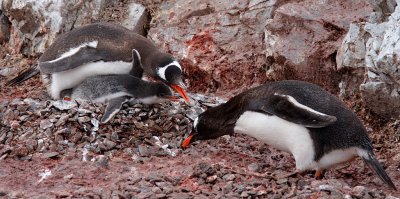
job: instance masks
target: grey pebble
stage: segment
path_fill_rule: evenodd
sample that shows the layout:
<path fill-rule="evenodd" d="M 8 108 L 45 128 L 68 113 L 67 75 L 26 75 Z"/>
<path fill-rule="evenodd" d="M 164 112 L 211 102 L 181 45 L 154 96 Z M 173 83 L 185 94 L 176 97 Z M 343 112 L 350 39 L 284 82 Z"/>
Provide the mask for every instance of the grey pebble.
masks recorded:
<path fill-rule="evenodd" d="M 52 127 L 53 125 L 52 121 L 51 123 L 50 120 L 46 119 L 43 120 L 41 120 L 40 123 L 40 128 L 44 130 L 45 130 Z"/>
<path fill-rule="evenodd" d="M 58 156 L 60 154 L 57 152 L 49 152 L 42 155 L 43 160 L 44 159 L 51 158 Z"/>
<path fill-rule="evenodd" d="M 231 181 L 235 179 L 237 177 L 233 174 L 227 174 L 222 177 L 224 180 Z"/>
<path fill-rule="evenodd" d="M 247 166 L 247 167 L 249 171 L 254 172 L 260 172 L 261 168 L 259 164 L 257 163 L 252 163 Z"/>

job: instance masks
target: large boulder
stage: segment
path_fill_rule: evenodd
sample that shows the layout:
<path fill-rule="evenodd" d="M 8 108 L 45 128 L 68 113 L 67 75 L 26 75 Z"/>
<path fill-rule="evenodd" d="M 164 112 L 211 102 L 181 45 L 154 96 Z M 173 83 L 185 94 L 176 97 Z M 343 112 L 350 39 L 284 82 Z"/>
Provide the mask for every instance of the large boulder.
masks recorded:
<path fill-rule="evenodd" d="M 277 79 L 300 79 L 324 85 L 328 88 L 337 88 L 340 77 L 336 69 L 336 63 L 335 59 L 337 51 L 352 21 L 365 21 L 372 10 L 364 0 L 356 0 L 352 1 L 342 0 L 306 0 L 304 1 L 294 1 L 281 6 L 275 11 L 275 15 L 273 19 L 269 21 L 265 33 L 265 49 L 267 58 L 270 65 L 267 72 L 268 75 Z"/>
<path fill-rule="evenodd" d="M 146 35 L 150 21 L 150 19 L 149 14 L 144 6 L 140 4 L 133 2 L 132 2 L 128 5 L 128 9 L 127 11 L 128 13 L 126 19 L 122 20 L 122 25 L 132 30 L 137 33 L 142 35 Z"/>
<path fill-rule="evenodd" d="M 100 12 L 106 5 L 106 0 L 81 1 L 79 0 L 64 1 L 60 0 L 43 0 L 39 1 L 33 0 L 3 0 L 2 5 L 3 12 L 10 18 L 12 25 L 11 31 L 12 33 L 9 44 L 15 53 L 21 52 L 27 55 L 35 55 L 44 51 L 49 45 L 53 43 L 56 36 L 60 33 L 68 31 L 77 26 L 95 21 L 99 18 Z"/>
<path fill-rule="evenodd" d="M 400 71 L 399 67 L 400 63 L 400 44 L 400 28 L 398 25 L 400 22 L 400 8 L 397 6 L 395 10 L 391 15 L 383 12 L 382 16 L 389 15 L 386 22 L 376 23 L 376 19 L 371 19 L 370 22 L 352 24 L 350 30 L 344 40 L 337 57 L 338 67 L 348 70 L 354 70 L 358 71 L 356 76 L 358 80 L 347 81 L 343 81 L 343 93 L 348 96 L 353 94 L 357 91 L 361 91 L 362 97 L 368 107 L 374 112 L 386 117 L 391 117 L 398 118 L 400 115 Z M 382 11 L 391 9 L 379 9 Z M 353 83 L 358 81 L 358 85 Z"/>

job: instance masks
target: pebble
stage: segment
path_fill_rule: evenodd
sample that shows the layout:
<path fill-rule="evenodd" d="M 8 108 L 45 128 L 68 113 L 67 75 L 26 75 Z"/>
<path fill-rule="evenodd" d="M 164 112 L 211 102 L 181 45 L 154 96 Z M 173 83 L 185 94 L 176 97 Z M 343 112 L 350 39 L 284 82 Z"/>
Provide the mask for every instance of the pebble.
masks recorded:
<path fill-rule="evenodd" d="M 78 117 L 78 122 L 81 124 L 86 123 L 92 120 L 91 119 L 91 118 L 87 116 L 82 116 L 84 117 Z"/>
<path fill-rule="evenodd" d="M 249 197 L 249 195 L 247 191 L 243 191 L 240 196 L 240 197 L 244 197 L 245 199 L 245 197 Z"/>
<path fill-rule="evenodd" d="M 249 171 L 254 172 L 260 172 L 261 168 L 259 164 L 257 163 L 252 163 L 247 166 L 247 167 Z"/>
<path fill-rule="evenodd" d="M 217 175 L 214 175 L 207 177 L 206 182 L 209 183 L 213 183 L 217 180 L 218 176 Z"/>
<path fill-rule="evenodd" d="M 173 193 L 169 195 L 169 198 L 180 199 L 184 199 L 191 198 L 189 194 L 187 193 Z"/>
<path fill-rule="evenodd" d="M 158 193 L 160 194 L 156 194 L 154 197 L 158 199 L 167 198 L 167 195 L 162 193 Z"/>
<path fill-rule="evenodd" d="M 62 114 L 55 124 L 56 127 L 58 127 L 65 124 L 68 120 L 70 117 L 70 115 L 66 114 Z"/>
<path fill-rule="evenodd" d="M 57 152 L 47 152 L 49 153 L 44 153 L 42 156 L 43 159 L 52 158 L 57 156 L 60 154 Z"/>
<path fill-rule="evenodd" d="M 222 177 L 222 178 L 227 181 L 231 181 L 235 179 L 237 177 L 233 174 L 227 174 Z"/>
<path fill-rule="evenodd" d="M 228 181 L 230 182 L 227 182 L 225 186 L 224 186 L 222 191 L 223 191 L 224 194 L 227 194 L 233 190 L 233 181 Z"/>
<path fill-rule="evenodd" d="M 163 193 L 168 194 L 172 193 L 174 189 L 175 188 L 171 185 L 168 186 L 162 187 L 161 187 L 163 191 Z"/>
<path fill-rule="evenodd" d="M 353 188 L 352 191 L 353 194 L 358 197 L 363 197 L 366 193 L 366 187 L 364 186 L 357 186 Z"/>
<path fill-rule="evenodd" d="M 275 182 L 278 184 L 284 184 L 288 182 L 288 178 L 282 178 L 280 179 L 279 179 Z"/>
<path fill-rule="evenodd" d="M 63 100 L 56 100 L 58 101 L 53 101 L 51 104 L 51 106 L 53 106 L 59 110 L 67 110 L 71 109 L 75 107 L 77 107 L 77 103 L 73 100 L 69 101 Z"/>
<path fill-rule="evenodd" d="M 150 197 L 154 194 L 150 192 L 143 192 L 139 193 L 136 197 L 139 199 L 143 199 L 152 198 Z"/>
<path fill-rule="evenodd" d="M 384 198 L 386 199 L 398 199 L 400 198 L 396 197 L 390 195 L 386 197 Z"/>
<path fill-rule="evenodd" d="M 16 130 L 20 127 L 20 123 L 18 121 L 14 120 L 10 122 L 10 126 L 12 130 Z"/>
<path fill-rule="evenodd" d="M 95 159 L 95 164 L 99 167 L 108 167 L 109 159 L 107 156 L 103 155 L 98 155 L 100 156 L 96 156 Z"/>
<path fill-rule="evenodd" d="M 46 119 L 42 120 L 40 122 L 40 128 L 44 130 L 45 130 L 53 126 L 53 123 L 49 121 L 51 120 Z"/>
<path fill-rule="evenodd" d="M 201 177 L 199 176 L 206 177 L 210 175 L 212 175 L 216 172 L 215 169 L 208 163 L 206 163 L 202 162 L 204 163 L 199 163 L 194 169 L 192 176 L 197 177 Z"/>
<path fill-rule="evenodd" d="M 117 144 L 114 142 L 110 140 L 106 139 L 105 138 L 104 142 L 103 142 L 106 148 L 104 149 L 107 151 L 113 149 Z"/>
<path fill-rule="evenodd" d="M 158 187 L 153 187 L 152 190 L 152 192 L 158 194 L 162 193 L 162 190 Z"/>
<path fill-rule="evenodd" d="M 138 148 L 140 156 L 145 157 L 151 156 L 150 155 L 150 151 L 149 153 L 148 146 L 146 145 L 139 145 Z"/>

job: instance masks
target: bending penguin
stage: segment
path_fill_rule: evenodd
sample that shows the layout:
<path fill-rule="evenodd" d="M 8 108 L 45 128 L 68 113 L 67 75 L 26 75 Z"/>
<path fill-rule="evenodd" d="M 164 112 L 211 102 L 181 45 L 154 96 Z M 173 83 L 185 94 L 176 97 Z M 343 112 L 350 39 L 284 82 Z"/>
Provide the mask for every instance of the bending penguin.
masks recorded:
<path fill-rule="evenodd" d="M 197 140 L 214 139 L 227 134 L 238 133 L 247 134 L 276 148 L 291 153 L 294 157 L 297 171 L 316 170 L 316 176 L 320 175 L 321 170 L 349 160 L 356 156 L 360 156 L 364 161 L 389 187 L 396 189 L 394 184 L 374 155 L 372 144 L 362 123 L 353 112 L 335 97 L 318 86 L 310 83 L 291 80 L 287 81 L 271 82 L 248 90 L 232 98 L 224 104 L 208 109 L 195 119 L 193 130 L 181 145 L 184 149 L 191 143 Z"/>
<path fill-rule="evenodd" d="M 148 82 L 127 74 L 120 75 L 103 75 L 87 77 L 83 82 L 73 88 L 62 90 L 60 96 L 64 98 L 80 99 L 89 100 L 96 103 L 108 103 L 104 114 L 101 120 L 102 123 L 106 123 L 119 111 L 123 104 L 129 101 L 135 100 L 139 102 L 147 104 L 160 103 L 167 100 L 176 100 L 168 86 L 161 82 Z M 141 64 L 139 55 L 136 50 L 132 50 L 132 55 L 133 59 L 132 66 L 136 67 Z"/>
<path fill-rule="evenodd" d="M 129 74 L 133 76 L 141 78 L 144 71 L 148 76 L 165 83 L 181 94 L 184 99 L 189 103 L 189 99 L 185 91 L 185 86 L 182 80 L 182 67 L 172 56 L 159 50 L 150 40 L 119 25 L 110 23 L 97 23 L 80 27 L 58 37 L 56 41 L 47 49 L 39 59 L 38 64 L 34 67 L 27 70 L 8 82 L 7 85 L 14 85 L 22 82 L 34 76 L 40 72 L 44 81 L 48 86 L 48 91 L 53 99 L 59 99 L 61 90 L 73 88 L 89 76 L 115 74 Z M 136 50 L 141 61 L 140 65 L 132 65 L 132 50 Z"/>

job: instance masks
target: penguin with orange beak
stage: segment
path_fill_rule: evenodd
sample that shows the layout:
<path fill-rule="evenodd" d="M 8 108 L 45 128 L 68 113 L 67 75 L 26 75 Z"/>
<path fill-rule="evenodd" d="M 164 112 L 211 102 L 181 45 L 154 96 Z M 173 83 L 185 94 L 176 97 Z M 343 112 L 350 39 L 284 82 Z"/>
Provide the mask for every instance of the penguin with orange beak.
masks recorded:
<path fill-rule="evenodd" d="M 316 170 L 316 178 L 322 169 L 329 168 L 358 156 L 376 173 L 378 177 L 392 189 L 396 189 L 394 184 L 374 154 L 371 141 L 364 126 L 353 111 L 346 107 L 346 105 L 334 96 L 315 84 L 299 81 L 280 81 L 278 82 L 271 82 L 248 90 L 232 98 L 228 102 L 206 110 L 195 119 L 192 132 L 181 144 L 182 148 L 186 148 L 193 142 L 197 140 L 215 139 L 224 135 L 236 133 L 246 134 L 280 150 L 288 152 L 294 156 L 297 171 Z"/>
<path fill-rule="evenodd" d="M 37 65 L 25 71 L 16 77 L 6 83 L 11 86 L 20 83 L 40 73 L 45 84 L 47 85 L 50 96 L 54 99 L 61 99 L 61 91 L 74 88 L 90 76 L 128 74 L 142 79 L 144 73 L 156 80 L 163 82 L 176 91 L 183 97 L 186 102 L 190 101 L 185 91 L 186 87 L 182 80 L 182 67 L 170 54 L 163 52 L 158 48 L 148 39 L 128 29 L 116 24 L 110 23 L 96 23 L 76 28 L 58 37 L 54 43 L 47 49 L 39 59 Z M 141 63 L 132 63 L 134 59 L 132 52 L 137 54 Z"/>

